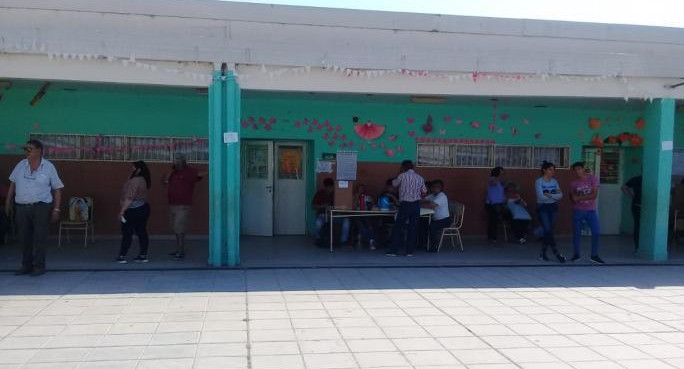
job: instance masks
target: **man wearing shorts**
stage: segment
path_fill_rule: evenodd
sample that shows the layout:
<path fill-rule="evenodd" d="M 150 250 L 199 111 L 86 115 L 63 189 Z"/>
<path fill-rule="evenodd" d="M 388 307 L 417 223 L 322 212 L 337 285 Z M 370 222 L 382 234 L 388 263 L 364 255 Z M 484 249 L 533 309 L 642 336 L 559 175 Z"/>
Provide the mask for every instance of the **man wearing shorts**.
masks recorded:
<path fill-rule="evenodd" d="M 174 164 L 171 172 L 164 177 L 164 184 L 168 186 L 168 198 L 170 213 L 170 225 L 176 237 L 176 251 L 169 254 L 179 260 L 185 258 L 185 240 L 192 202 L 193 193 L 196 182 L 200 181 L 207 173 L 200 173 L 194 168 L 187 165 L 185 154 L 180 153 L 176 153 L 174 157 Z"/>

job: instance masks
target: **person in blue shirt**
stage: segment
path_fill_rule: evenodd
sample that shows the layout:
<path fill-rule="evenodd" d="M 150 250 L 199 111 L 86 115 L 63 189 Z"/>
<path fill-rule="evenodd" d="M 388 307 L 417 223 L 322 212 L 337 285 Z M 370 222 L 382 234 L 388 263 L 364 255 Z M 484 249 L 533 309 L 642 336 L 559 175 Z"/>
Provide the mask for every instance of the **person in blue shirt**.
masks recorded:
<path fill-rule="evenodd" d="M 54 165 L 49 161 L 43 158 L 43 144 L 37 140 L 28 140 L 24 148 L 27 157 L 16 165 L 9 178 L 11 182 L 5 203 L 5 210 L 8 215 L 14 208 L 18 228 L 23 247 L 22 268 L 15 274 L 22 275 L 40 276 L 45 273 L 46 240 L 49 230 L 50 221 L 56 222 L 60 219 L 61 190 L 64 186 Z"/>
<path fill-rule="evenodd" d="M 543 230 L 543 245 L 540 253 L 539 260 L 547 261 L 549 260 L 546 254 L 548 248 L 550 247 L 558 261 L 563 264 L 567 259 L 557 250 L 554 232 L 556 218 L 558 211 L 558 201 L 562 200 L 563 194 L 561 188 L 556 179 L 552 178 L 555 174 L 555 164 L 544 161 L 541 168 L 542 176 L 535 181 L 535 188 L 537 203 L 537 211 Z"/>
<path fill-rule="evenodd" d="M 501 223 L 505 206 L 506 198 L 505 200 L 504 186 L 501 179 L 502 176 L 505 172 L 503 167 L 498 166 L 492 169 L 488 181 L 487 191 L 485 204 L 488 216 L 488 240 L 492 243 L 497 243 L 497 238 L 498 228 Z"/>

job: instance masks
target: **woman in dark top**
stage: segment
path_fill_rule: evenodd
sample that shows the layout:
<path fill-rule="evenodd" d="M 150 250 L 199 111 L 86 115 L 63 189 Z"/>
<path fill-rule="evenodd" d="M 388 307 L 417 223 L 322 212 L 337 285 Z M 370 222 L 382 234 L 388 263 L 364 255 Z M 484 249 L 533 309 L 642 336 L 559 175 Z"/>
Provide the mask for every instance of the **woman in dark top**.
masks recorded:
<path fill-rule="evenodd" d="M 122 238 L 120 252 L 116 262 L 123 264 L 127 262 L 126 256 L 132 242 L 133 233 L 137 235 L 140 247 L 140 251 L 138 256 L 133 261 L 143 263 L 148 262 L 147 254 L 149 243 L 149 239 L 146 227 L 150 214 L 150 207 L 147 201 L 148 197 L 148 190 L 151 184 L 150 172 L 146 164 L 142 161 L 137 161 L 133 163 L 131 174 L 129 178 L 124 184 L 121 193 L 119 219 L 121 223 L 122 231 Z"/>

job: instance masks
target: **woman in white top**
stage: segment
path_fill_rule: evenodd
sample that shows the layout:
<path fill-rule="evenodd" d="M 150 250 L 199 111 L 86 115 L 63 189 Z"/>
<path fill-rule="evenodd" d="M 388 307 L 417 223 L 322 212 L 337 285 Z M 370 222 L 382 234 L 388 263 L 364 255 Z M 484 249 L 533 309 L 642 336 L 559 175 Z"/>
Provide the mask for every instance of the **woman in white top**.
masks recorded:
<path fill-rule="evenodd" d="M 540 253 L 539 260 L 548 261 L 546 253 L 547 248 L 551 247 L 552 251 L 559 262 L 564 263 L 566 259 L 557 249 L 554 234 L 555 222 L 558 210 L 558 206 L 557 202 L 562 199 L 563 195 L 559 184 L 553 177 L 555 173 L 555 165 L 552 163 L 544 162 L 541 168 L 542 176 L 536 180 L 535 187 L 537 202 L 537 211 L 543 230 L 543 245 Z"/>
<path fill-rule="evenodd" d="M 449 210 L 449 204 L 447 196 L 443 191 L 443 180 L 435 180 L 431 182 L 430 189 L 430 194 L 423 199 L 422 206 L 434 210 L 429 227 L 430 235 L 430 247 L 427 252 L 437 252 L 439 241 L 441 237 L 442 230 L 450 225 L 451 221 Z"/>

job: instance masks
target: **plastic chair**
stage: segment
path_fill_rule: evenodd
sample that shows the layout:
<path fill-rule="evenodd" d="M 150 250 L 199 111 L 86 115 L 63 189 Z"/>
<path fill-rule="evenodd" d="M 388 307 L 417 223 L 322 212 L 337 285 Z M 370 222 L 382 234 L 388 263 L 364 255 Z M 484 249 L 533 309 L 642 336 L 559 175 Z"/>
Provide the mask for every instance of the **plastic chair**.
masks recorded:
<path fill-rule="evenodd" d="M 441 235 L 437 250 L 439 252 L 445 237 L 450 237 L 452 247 L 456 248 L 453 237 L 457 237 L 458 242 L 462 253 L 464 251 L 462 239 L 460 231 L 462 227 L 464 218 L 465 206 L 464 204 L 457 202 L 452 202 L 449 206 L 452 217 L 452 224 L 448 227 L 444 228 Z"/>
<path fill-rule="evenodd" d="M 88 234 L 90 231 L 90 239 L 93 244 L 95 240 L 94 236 L 93 213 L 93 199 L 89 197 L 79 198 L 73 197 L 69 199 L 69 209 L 67 217 L 67 220 L 62 220 L 59 224 L 58 247 L 61 247 L 62 231 L 64 230 L 66 233 L 67 242 L 70 243 L 70 231 L 75 230 L 84 231 L 84 248 L 87 248 L 88 240 Z M 87 207 L 87 217 L 83 218 L 78 211 L 74 211 L 74 204 L 81 199 L 84 200 Z"/>

